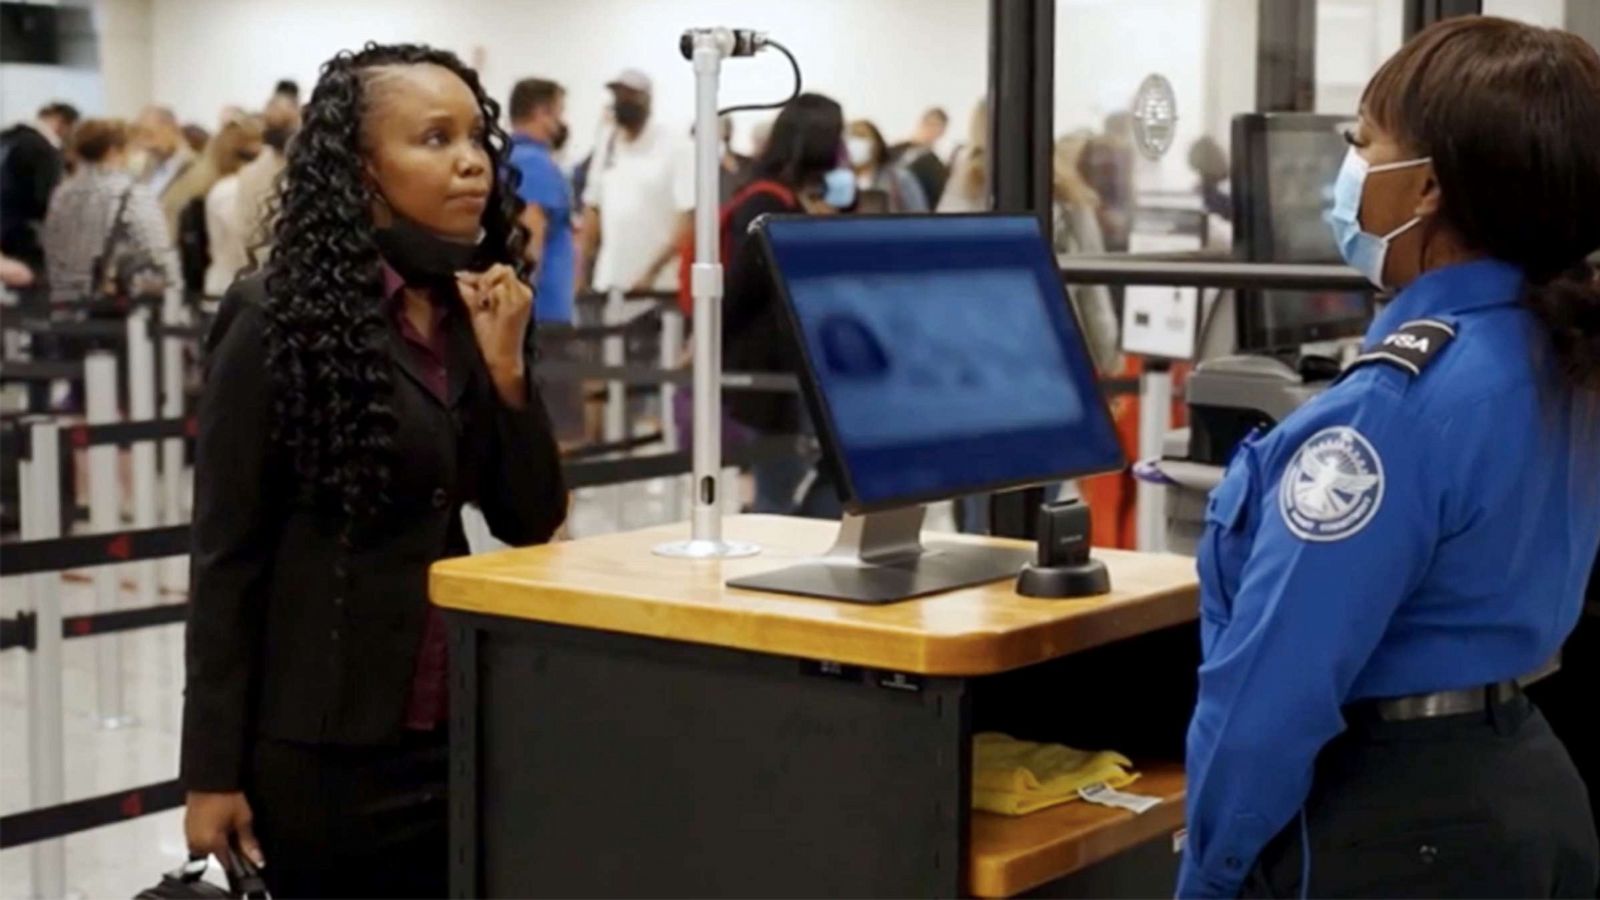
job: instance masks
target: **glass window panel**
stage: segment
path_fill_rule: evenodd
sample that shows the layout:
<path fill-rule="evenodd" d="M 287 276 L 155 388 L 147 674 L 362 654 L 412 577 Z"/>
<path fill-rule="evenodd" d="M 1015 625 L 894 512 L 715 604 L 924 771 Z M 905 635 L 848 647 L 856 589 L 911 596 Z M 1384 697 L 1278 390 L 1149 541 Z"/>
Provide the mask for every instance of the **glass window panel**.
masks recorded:
<path fill-rule="evenodd" d="M 1403 42 L 1404 10 L 1403 0 L 1319 0 L 1317 5 L 1316 40 L 1316 111 L 1334 114 L 1355 114 L 1364 87 L 1379 65 L 1399 48 Z"/>

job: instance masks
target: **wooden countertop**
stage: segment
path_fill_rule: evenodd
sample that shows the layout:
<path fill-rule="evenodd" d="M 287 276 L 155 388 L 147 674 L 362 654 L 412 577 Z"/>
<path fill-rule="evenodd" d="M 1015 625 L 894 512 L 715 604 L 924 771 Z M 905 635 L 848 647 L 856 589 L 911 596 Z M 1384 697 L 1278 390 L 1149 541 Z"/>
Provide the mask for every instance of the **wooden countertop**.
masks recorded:
<path fill-rule="evenodd" d="M 1016 818 L 981 812 L 972 813 L 969 848 L 969 892 L 979 898 L 1012 897 L 1085 868 L 1128 849 L 1182 828 L 1184 817 L 1185 781 L 1181 764 L 1165 763 L 1143 767 L 1141 779 L 1123 790 L 1133 793 L 1161 797 L 1162 803 L 1143 814 L 1076 801 Z"/>
<path fill-rule="evenodd" d="M 861 605 L 727 588 L 726 580 L 772 570 L 824 553 L 836 538 L 837 523 L 769 516 L 738 516 L 725 521 L 725 537 L 762 544 L 762 554 L 741 560 L 692 560 L 659 558 L 650 551 L 660 542 L 688 537 L 687 523 L 442 561 L 430 570 L 432 602 L 447 609 L 928 675 L 984 675 L 1017 668 L 1195 619 L 1199 585 L 1192 558 L 1111 550 L 1093 551 L 1109 568 L 1114 592 L 1098 599 L 1057 601 L 1033 599 L 1016 595 L 1012 582 L 1000 582 L 895 604 Z M 963 535 L 936 535 L 934 541 L 1017 543 Z"/>

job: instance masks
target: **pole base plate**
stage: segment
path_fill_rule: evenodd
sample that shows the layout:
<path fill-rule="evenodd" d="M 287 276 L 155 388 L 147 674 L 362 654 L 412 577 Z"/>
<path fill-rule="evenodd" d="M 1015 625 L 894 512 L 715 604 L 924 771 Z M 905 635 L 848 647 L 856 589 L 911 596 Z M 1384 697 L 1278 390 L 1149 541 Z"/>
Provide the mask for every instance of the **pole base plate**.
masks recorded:
<path fill-rule="evenodd" d="M 733 541 L 690 540 L 665 543 L 653 548 L 654 554 L 662 557 L 696 559 L 742 558 L 760 554 L 761 548 L 758 544 Z"/>

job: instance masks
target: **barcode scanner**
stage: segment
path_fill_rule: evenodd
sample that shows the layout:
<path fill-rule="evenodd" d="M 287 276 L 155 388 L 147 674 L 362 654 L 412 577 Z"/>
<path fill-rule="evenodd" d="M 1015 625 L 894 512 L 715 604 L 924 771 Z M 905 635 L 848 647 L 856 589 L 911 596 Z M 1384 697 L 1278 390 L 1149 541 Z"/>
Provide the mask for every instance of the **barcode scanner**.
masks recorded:
<path fill-rule="evenodd" d="M 1103 563 L 1090 557 L 1091 514 L 1088 506 L 1075 499 L 1040 505 L 1038 524 L 1038 546 L 1036 562 L 1024 567 L 1017 580 L 1017 592 L 1028 597 L 1062 599 L 1102 595 L 1110 592 L 1109 574 Z"/>

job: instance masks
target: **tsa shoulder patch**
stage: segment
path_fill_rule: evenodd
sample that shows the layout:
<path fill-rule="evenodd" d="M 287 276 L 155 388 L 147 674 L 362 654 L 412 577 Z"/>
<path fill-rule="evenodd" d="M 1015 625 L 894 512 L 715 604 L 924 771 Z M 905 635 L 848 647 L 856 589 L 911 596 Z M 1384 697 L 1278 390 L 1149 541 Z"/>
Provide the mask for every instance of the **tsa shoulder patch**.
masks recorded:
<path fill-rule="evenodd" d="M 1384 475 L 1381 459 L 1372 444 L 1357 430 L 1348 426 L 1334 426 L 1318 431 L 1301 445 L 1284 471 L 1279 492 L 1281 516 L 1289 530 L 1301 539 L 1316 542 L 1338 541 L 1358 533 L 1372 520 L 1380 506 L 1384 492 Z"/>
<path fill-rule="evenodd" d="M 1355 364 L 1378 362 L 1386 363 L 1402 369 L 1414 376 L 1419 375 L 1456 336 L 1456 331 L 1449 323 L 1436 319 L 1417 319 L 1405 323 L 1384 338 L 1371 350 L 1358 357 Z"/>

